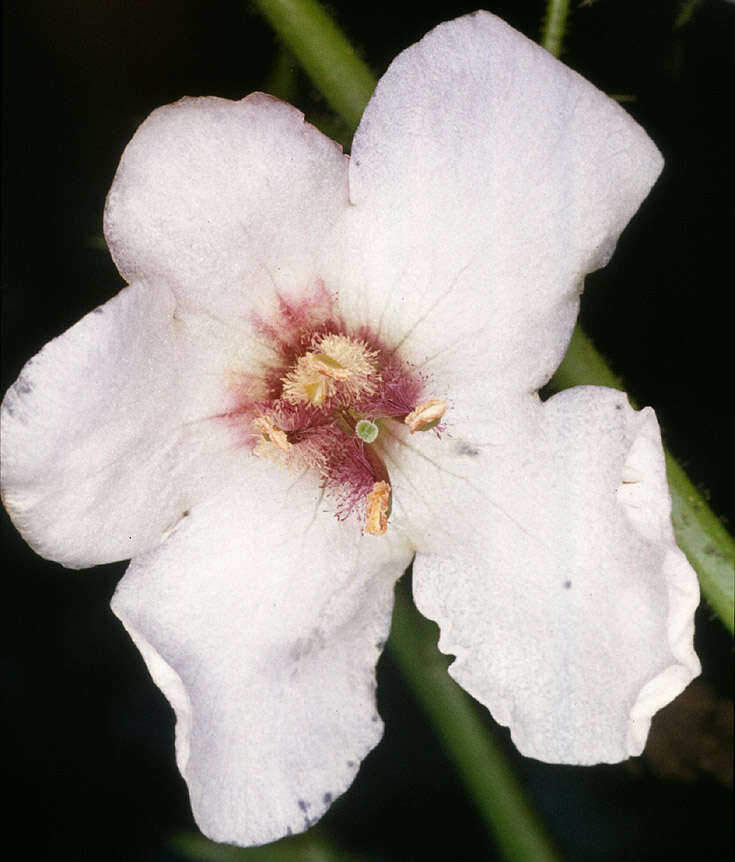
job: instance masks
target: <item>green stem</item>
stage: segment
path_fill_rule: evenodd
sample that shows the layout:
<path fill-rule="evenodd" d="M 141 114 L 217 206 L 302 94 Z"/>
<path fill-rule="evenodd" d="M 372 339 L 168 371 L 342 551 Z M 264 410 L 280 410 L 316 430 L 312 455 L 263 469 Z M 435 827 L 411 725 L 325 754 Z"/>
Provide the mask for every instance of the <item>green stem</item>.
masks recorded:
<path fill-rule="evenodd" d="M 667 452 L 667 472 L 672 498 L 672 517 L 677 541 L 698 574 L 701 590 L 713 610 L 732 634 L 734 629 L 735 542 L 674 458 Z M 578 327 L 574 333 L 564 361 L 550 382 L 550 388 L 556 391 L 578 385 L 598 385 L 624 390 L 621 379 L 615 375 L 587 336 Z"/>
<path fill-rule="evenodd" d="M 667 451 L 666 456 L 668 478 L 672 494 L 672 516 L 677 542 L 687 556 L 698 575 L 702 592 L 712 609 L 732 634 L 735 630 L 735 603 L 734 599 L 735 575 L 735 542 L 674 458 Z"/>
<path fill-rule="evenodd" d="M 458 772 L 483 816 L 492 829 L 492 837 L 506 860 L 543 862 L 558 859 L 551 842 L 526 798 L 524 789 L 515 776 L 513 767 L 488 730 L 487 718 L 479 715 L 475 702 L 447 674 L 447 660 L 436 648 L 437 626 L 420 615 L 409 598 L 405 578 L 396 591 L 396 602 L 390 639 L 388 645 L 391 656 L 398 665 L 423 709 L 433 723 L 437 737 L 446 748 Z"/>
<path fill-rule="evenodd" d="M 542 31 L 541 43 L 544 48 L 557 58 L 561 56 L 569 8 L 569 0 L 548 0 Z"/>
<path fill-rule="evenodd" d="M 357 127 L 363 110 L 375 87 L 375 79 L 366 64 L 359 57 L 344 35 L 320 4 L 314 0 L 252 0 L 300 63 L 315 86 L 326 98 L 334 110 L 353 129 Z"/>
<path fill-rule="evenodd" d="M 577 326 L 574 331 L 564 359 L 549 384 L 553 390 L 558 391 L 577 385 L 599 385 L 624 390 L 622 379 L 612 371 L 587 335 Z"/>
<path fill-rule="evenodd" d="M 284 101 L 291 102 L 295 101 L 297 86 L 296 62 L 292 55 L 282 46 L 278 51 L 273 65 L 264 86 L 266 92 Z"/>

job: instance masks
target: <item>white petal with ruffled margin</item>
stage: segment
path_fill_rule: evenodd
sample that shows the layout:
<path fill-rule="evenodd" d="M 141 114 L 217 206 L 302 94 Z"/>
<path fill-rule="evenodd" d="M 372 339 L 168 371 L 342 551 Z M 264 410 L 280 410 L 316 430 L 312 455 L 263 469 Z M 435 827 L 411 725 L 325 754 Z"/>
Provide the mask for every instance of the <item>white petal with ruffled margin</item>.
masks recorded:
<path fill-rule="evenodd" d="M 105 236 L 114 259 L 125 280 L 158 278 L 168 282 L 182 308 L 204 311 L 228 323 L 247 320 L 252 311 L 270 312 L 275 292 L 290 296 L 303 294 L 318 278 L 327 276 L 325 265 L 340 249 L 338 222 L 347 204 L 347 160 L 340 147 L 306 122 L 299 110 L 270 96 L 257 93 L 237 102 L 216 98 L 187 98 L 155 110 L 141 125 L 122 156 L 105 208 Z"/>
<path fill-rule="evenodd" d="M 336 521 L 329 505 L 319 497 L 317 480 L 308 474 L 298 477 L 255 458 L 247 488 L 236 482 L 190 514 L 161 548 L 134 560 L 115 593 L 113 607 L 140 649 L 157 684 L 162 688 L 177 713 L 177 762 L 188 784 L 196 822 L 211 839 L 240 844 L 264 843 L 309 827 L 352 782 L 362 757 L 379 741 L 383 728 L 374 706 L 374 667 L 390 628 L 393 584 L 410 560 L 411 550 L 393 534 L 379 541 L 361 534 L 358 523 Z"/>
<path fill-rule="evenodd" d="M 457 400 L 471 380 L 473 403 L 485 408 L 503 391 L 528 392 L 543 386 L 561 360 L 575 320 L 583 275 L 605 264 L 619 235 L 660 173 L 662 158 L 646 134 L 617 104 L 535 44 L 491 14 L 480 12 L 440 25 L 394 60 L 370 101 L 354 139 L 350 167 L 351 226 L 363 289 L 347 297 L 356 303 L 355 316 L 378 322 L 387 341 L 428 360 L 425 367 L 438 383 L 451 383 L 448 396 Z"/>
<path fill-rule="evenodd" d="M 156 544 L 185 507 L 175 493 L 167 493 L 172 476 L 176 471 L 183 404 L 177 383 L 176 340 L 172 323 L 174 300 L 169 291 L 139 284 L 129 287 L 44 347 L 24 368 L 15 384 L 8 390 L 2 404 L 2 499 L 26 541 L 40 554 L 76 568 L 130 557 Z"/>
<path fill-rule="evenodd" d="M 655 417 L 650 408 L 634 413 L 620 391 L 579 386 L 538 405 L 537 423 L 528 426 L 519 447 L 478 447 L 470 459 L 456 452 L 440 465 L 433 482 L 424 475 L 426 497 L 441 495 L 447 472 L 457 473 L 464 458 L 463 497 L 442 501 L 454 510 L 445 512 L 449 532 L 443 549 L 418 550 L 414 566 L 414 593 L 418 608 L 441 625 L 440 649 L 457 657 L 449 672 L 502 723 L 508 725 L 520 752 L 545 761 L 586 764 L 617 761 L 642 751 L 652 714 L 675 697 L 700 670 L 692 647 L 693 615 L 699 596 L 696 576 L 674 541 L 663 453 Z"/>

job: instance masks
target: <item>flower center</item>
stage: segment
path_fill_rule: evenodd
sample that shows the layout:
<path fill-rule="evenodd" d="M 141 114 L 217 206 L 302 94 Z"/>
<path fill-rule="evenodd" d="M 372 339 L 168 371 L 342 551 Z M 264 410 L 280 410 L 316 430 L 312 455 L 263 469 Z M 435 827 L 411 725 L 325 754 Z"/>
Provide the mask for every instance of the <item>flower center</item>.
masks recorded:
<path fill-rule="evenodd" d="M 336 517 L 343 519 L 354 513 L 363 519 L 365 533 L 379 536 L 386 532 L 392 504 L 392 487 L 383 456 L 391 435 L 380 435 L 390 422 L 405 424 L 411 433 L 436 428 L 447 407 L 441 399 L 422 400 L 426 378 L 368 335 L 347 334 L 342 326 L 330 319 L 320 325 L 299 326 L 297 332 L 290 332 L 288 324 L 296 314 L 288 307 L 280 312 L 287 322 L 259 328 L 266 333 L 284 360 L 278 378 L 271 376 L 266 388 L 269 397 L 249 403 L 237 413 L 246 415 L 255 454 L 293 468 L 316 470 L 323 488 L 336 500 Z"/>
<path fill-rule="evenodd" d="M 298 358 L 296 364 L 282 380 L 283 388 L 282 397 L 291 404 L 305 403 L 321 408 L 326 402 L 334 402 L 334 406 L 351 407 L 362 395 L 375 393 L 380 379 L 376 351 L 372 351 L 364 341 L 359 341 L 346 335 L 328 334 L 318 340 L 314 348 Z"/>

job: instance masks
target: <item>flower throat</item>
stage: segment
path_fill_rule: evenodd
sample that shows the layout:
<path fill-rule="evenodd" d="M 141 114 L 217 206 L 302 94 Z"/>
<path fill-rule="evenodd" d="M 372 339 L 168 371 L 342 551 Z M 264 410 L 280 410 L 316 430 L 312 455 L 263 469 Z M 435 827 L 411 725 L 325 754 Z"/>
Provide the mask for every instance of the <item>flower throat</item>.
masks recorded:
<path fill-rule="evenodd" d="M 297 469 L 313 469 L 319 474 L 323 488 L 337 500 L 336 517 L 343 519 L 354 513 L 363 520 L 365 532 L 377 536 L 386 533 L 392 505 L 392 487 L 383 456 L 395 435 L 389 427 L 397 422 L 406 426 L 411 434 L 436 428 L 447 406 L 437 398 L 426 400 L 423 396 L 426 380 L 419 372 L 379 344 L 366 332 L 350 334 L 332 318 L 319 324 L 305 320 L 295 307 L 282 301 L 278 326 L 259 325 L 283 359 L 278 368 L 269 369 L 267 384 L 268 397 L 251 402 L 245 410 L 255 454 Z M 300 320 L 297 333 L 291 326 Z"/>

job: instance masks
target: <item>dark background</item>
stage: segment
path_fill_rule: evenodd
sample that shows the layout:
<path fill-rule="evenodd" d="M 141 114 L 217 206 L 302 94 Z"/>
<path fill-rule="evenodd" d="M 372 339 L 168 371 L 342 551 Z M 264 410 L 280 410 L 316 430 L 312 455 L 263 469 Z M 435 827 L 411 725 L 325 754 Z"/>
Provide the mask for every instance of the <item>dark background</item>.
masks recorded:
<path fill-rule="evenodd" d="M 664 0 L 602 0 L 574 7 L 564 60 L 603 89 L 626 97 L 626 106 L 656 141 L 668 162 L 664 175 L 625 234 L 608 268 L 588 279 L 582 315 L 584 325 L 639 403 L 655 405 L 667 443 L 724 518 L 735 524 L 732 392 L 733 176 L 732 128 L 735 6 L 719 0 L 704 1 L 686 26 L 673 27 L 681 4 Z M 272 32 L 244 1 L 13 0 L 5 3 L 3 37 L 3 392 L 40 346 L 117 292 L 122 283 L 100 241 L 103 202 L 120 154 L 137 126 L 154 107 L 185 95 L 213 94 L 234 98 L 269 86 L 278 50 Z M 177 860 L 168 838 L 175 832 L 193 828 L 184 785 L 173 764 L 173 716 L 107 605 L 124 564 L 74 574 L 37 557 L 23 544 L 3 512 L 3 648 L 0 660 L 5 786 L 13 801 L 4 830 L 23 842 L 17 858 Z M 568 859 L 657 859 L 701 855 L 730 859 L 731 640 L 705 606 L 698 614 L 697 644 L 704 666 L 702 681 L 657 719 L 645 757 L 616 766 L 585 768 L 547 766 L 512 755 L 535 803 Z M 321 822 L 337 844 L 367 860 L 491 859 L 495 851 L 440 745 L 388 657 L 379 666 L 380 709 L 386 723 L 385 741 L 367 759 L 354 785 Z M 435 24 L 476 8 L 473 3 L 425 2 L 420 10 L 400 0 L 342 1 L 330 7 L 376 73 Z M 538 0 L 506 0 L 490 9 L 535 39 L 544 7 Z M 328 108 L 298 71 L 293 99 L 312 118 L 327 116 Z"/>

